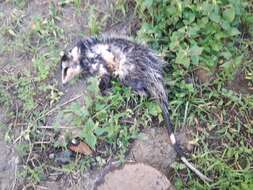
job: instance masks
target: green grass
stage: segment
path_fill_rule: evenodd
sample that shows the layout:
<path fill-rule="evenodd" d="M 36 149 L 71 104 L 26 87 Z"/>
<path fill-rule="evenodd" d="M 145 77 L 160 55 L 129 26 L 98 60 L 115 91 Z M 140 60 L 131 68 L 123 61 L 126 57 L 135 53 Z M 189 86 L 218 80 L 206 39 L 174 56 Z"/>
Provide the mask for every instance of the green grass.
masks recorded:
<path fill-rule="evenodd" d="M 252 38 L 253 21 L 252 9 L 247 1 L 225 0 L 192 2 L 187 0 L 158 1 L 148 0 L 135 0 L 135 15 L 140 18 L 141 28 L 138 32 L 137 40 L 146 42 L 166 59 L 168 63 L 165 67 L 165 80 L 169 95 L 173 123 L 177 129 L 182 128 L 191 129 L 195 147 L 191 157 L 192 161 L 208 176 L 214 179 L 214 183 L 206 184 L 201 181 L 179 162 L 174 165 L 175 173 L 171 179 L 178 189 L 252 189 L 253 173 L 252 130 L 253 120 L 252 116 L 253 94 L 242 94 L 228 89 L 228 83 L 233 79 L 239 69 L 248 86 L 252 88 L 253 83 Z M 50 112 L 55 106 L 63 95 L 58 84 L 55 79 L 55 73 L 59 65 L 59 54 L 69 41 L 64 29 L 60 27 L 60 23 L 64 21 L 62 10 L 71 6 L 80 17 L 85 10 L 89 16 L 87 22 L 88 34 L 96 35 L 102 31 L 108 18 L 118 23 L 118 18 L 109 18 L 118 11 L 125 16 L 130 7 L 123 0 L 118 0 L 116 6 L 111 8 L 110 13 L 104 13 L 94 5 L 84 4 L 80 0 L 66 1 L 45 5 L 49 11 L 47 15 L 31 16 L 29 23 L 26 19 L 27 1 L 9 1 L 13 7 L 10 18 L 0 13 L 0 54 L 8 60 L 13 60 L 8 64 L 12 68 L 1 72 L 0 79 L 0 105 L 6 108 L 8 122 L 0 125 L 8 130 L 4 138 L 10 142 L 15 142 L 18 154 L 22 157 L 23 168 L 18 175 L 20 181 L 34 185 L 39 184 L 51 170 L 62 171 L 67 175 L 83 170 L 95 165 L 100 166 L 104 165 L 110 156 L 123 161 L 129 146 L 134 139 L 138 138 L 140 131 L 145 127 L 150 127 L 155 120 L 162 121 L 161 109 L 153 101 L 137 97 L 129 88 L 124 88 L 115 81 L 113 91 L 106 97 L 99 95 L 96 79 L 91 79 L 87 88 L 83 104 L 73 102 L 61 109 L 55 109 L 58 117 L 71 118 L 71 125 L 76 126 L 80 133 L 80 137 L 99 153 L 94 157 L 78 157 L 76 161 L 60 168 L 47 158 L 49 151 L 66 150 L 67 139 L 71 139 L 71 134 L 65 133 L 65 143 L 53 137 L 51 131 L 55 134 L 61 133 L 57 121 L 51 130 L 40 129 L 45 123 Z M 210 78 L 205 82 L 196 80 L 198 76 L 196 70 L 204 68 Z M 38 143 L 49 139 L 49 144 Z M 83 35 L 85 31 L 80 31 L 79 35 Z M 0 62 L 1 67 L 7 63 Z"/>

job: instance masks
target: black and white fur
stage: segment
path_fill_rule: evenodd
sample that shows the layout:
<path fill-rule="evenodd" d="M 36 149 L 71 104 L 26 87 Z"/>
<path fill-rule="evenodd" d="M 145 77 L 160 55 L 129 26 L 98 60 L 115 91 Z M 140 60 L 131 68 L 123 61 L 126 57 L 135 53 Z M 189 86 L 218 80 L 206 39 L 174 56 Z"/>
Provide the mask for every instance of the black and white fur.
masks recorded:
<path fill-rule="evenodd" d="M 62 72 L 62 82 L 64 84 L 80 73 L 84 73 L 88 75 L 95 75 L 100 78 L 100 82 L 99 86 L 102 91 L 106 90 L 110 85 L 111 78 L 116 78 L 124 85 L 130 87 L 139 94 L 149 96 L 157 100 L 161 107 L 169 136 L 172 144 L 174 146 L 175 150 L 181 159 L 186 165 L 188 167 L 204 181 L 212 181 L 204 175 L 191 164 L 187 160 L 182 150 L 176 140 L 174 133 L 173 125 L 170 119 L 168 108 L 169 107 L 167 95 L 165 91 L 162 73 L 162 65 L 166 62 L 150 49 L 142 45 L 133 42 L 125 38 L 109 37 L 103 37 L 99 38 L 91 37 L 80 41 L 69 51 L 62 54 L 61 62 Z"/>

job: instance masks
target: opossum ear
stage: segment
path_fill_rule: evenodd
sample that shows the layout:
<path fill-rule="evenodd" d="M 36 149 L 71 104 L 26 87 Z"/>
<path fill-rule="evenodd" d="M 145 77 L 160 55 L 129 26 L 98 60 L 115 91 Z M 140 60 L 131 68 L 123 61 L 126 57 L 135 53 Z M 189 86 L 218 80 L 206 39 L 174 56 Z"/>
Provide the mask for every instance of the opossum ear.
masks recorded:
<path fill-rule="evenodd" d="M 64 51 L 60 52 L 61 60 L 61 62 L 66 61 L 67 61 L 68 57 L 66 53 L 67 52 L 62 52 Z"/>

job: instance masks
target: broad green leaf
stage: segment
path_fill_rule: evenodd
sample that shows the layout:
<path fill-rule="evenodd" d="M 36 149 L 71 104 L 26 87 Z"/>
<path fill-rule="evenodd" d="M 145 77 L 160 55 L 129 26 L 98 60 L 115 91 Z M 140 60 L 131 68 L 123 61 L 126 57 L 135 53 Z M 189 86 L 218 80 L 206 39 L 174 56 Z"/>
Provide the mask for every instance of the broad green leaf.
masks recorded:
<path fill-rule="evenodd" d="M 237 57 L 231 60 L 229 60 L 223 63 L 221 66 L 224 70 L 227 75 L 230 75 L 231 78 L 233 74 L 234 73 L 241 63 L 242 61 L 243 55 L 240 56 L 237 56 Z"/>
<path fill-rule="evenodd" d="M 107 127 L 101 128 L 102 127 L 97 127 L 94 132 L 95 132 L 95 134 L 99 136 L 103 135 L 103 134 L 108 132 L 108 128 Z"/>
<path fill-rule="evenodd" d="M 149 102 L 151 103 L 148 103 L 148 109 L 149 113 L 153 116 L 157 116 L 160 112 L 161 114 L 161 110 L 159 106 L 159 105 L 153 102 Z"/>
<path fill-rule="evenodd" d="M 193 65 L 197 65 L 199 62 L 199 58 L 201 57 L 197 56 L 191 56 L 191 60 Z"/>
<path fill-rule="evenodd" d="M 199 45 L 194 44 L 196 45 L 194 45 L 190 48 L 190 52 L 189 50 L 191 56 L 197 56 L 201 55 L 201 54 L 203 50 L 203 48 L 198 46 Z"/>
<path fill-rule="evenodd" d="M 85 142 L 88 144 L 89 144 L 90 147 L 94 150 L 96 146 L 97 142 L 97 137 L 92 133 L 94 132 L 88 131 L 87 132 L 83 137 L 85 138 Z"/>
<path fill-rule="evenodd" d="M 227 31 L 230 31 L 231 29 L 231 27 L 228 21 L 224 20 L 220 23 L 220 24 L 223 29 Z"/>
<path fill-rule="evenodd" d="M 235 36 L 240 34 L 240 32 L 237 28 L 233 27 L 235 28 L 231 28 L 230 32 L 229 30 L 229 35 L 231 36 Z"/>
<path fill-rule="evenodd" d="M 194 13 L 190 11 L 186 11 L 185 13 L 184 11 L 184 21 L 183 19 L 184 24 L 187 24 L 185 25 L 190 24 L 195 20 L 195 14 Z"/>
<path fill-rule="evenodd" d="M 177 56 L 175 62 L 179 64 L 181 64 L 188 68 L 190 64 L 190 59 L 188 55 L 188 52 L 186 50 L 180 49 L 178 53 L 177 52 Z"/>
<path fill-rule="evenodd" d="M 228 21 L 228 22 L 232 22 L 234 20 L 235 16 L 235 10 L 233 6 L 232 5 L 228 7 L 224 10 L 223 15 L 224 19 Z"/>
<path fill-rule="evenodd" d="M 153 0 L 144 0 L 144 6 L 148 8 L 150 8 L 152 6 L 153 2 Z"/>
<path fill-rule="evenodd" d="M 210 20 L 218 24 L 220 21 L 221 20 L 220 15 L 216 12 L 212 12 L 209 16 Z"/>
<path fill-rule="evenodd" d="M 200 31 L 200 27 L 197 25 L 193 25 L 195 26 L 189 27 L 188 32 L 189 36 L 191 37 L 195 37 L 199 35 L 198 32 Z"/>
<path fill-rule="evenodd" d="M 225 59 L 229 59 L 233 56 L 232 55 L 229 51 L 224 51 L 226 52 L 223 52 L 219 55 L 225 58 Z"/>
<path fill-rule="evenodd" d="M 94 130 L 96 126 L 92 119 L 90 118 L 89 118 L 86 123 L 85 125 L 85 129 L 90 130 L 90 131 Z"/>
<path fill-rule="evenodd" d="M 81 137 L 85 139 L 85 142 L 91 146 L 91 148 L 95 149 L 95 148 L 97 141 L 97 137 L 93 134 L 95 133 L 93 133 L 95 129 L 97 126 L 93 121 L 91 118 L 89 118 L 85 125 L 83 130 L 82 131 Z"/>

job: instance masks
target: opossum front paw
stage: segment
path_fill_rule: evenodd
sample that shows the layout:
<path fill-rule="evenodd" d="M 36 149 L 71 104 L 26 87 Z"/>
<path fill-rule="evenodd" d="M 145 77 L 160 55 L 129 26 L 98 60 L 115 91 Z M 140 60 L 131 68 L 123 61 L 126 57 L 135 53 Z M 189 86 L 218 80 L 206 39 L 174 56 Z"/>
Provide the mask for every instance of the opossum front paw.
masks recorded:
<path fill-rule="evenodd" d="M 102 94 L 102 95 L 106 95 L 107 88 L 108 90 L 111 86 L 111 77 L 109 75 L 105 75 L 101 77 L 99 85 L 99 88 Z"/>

